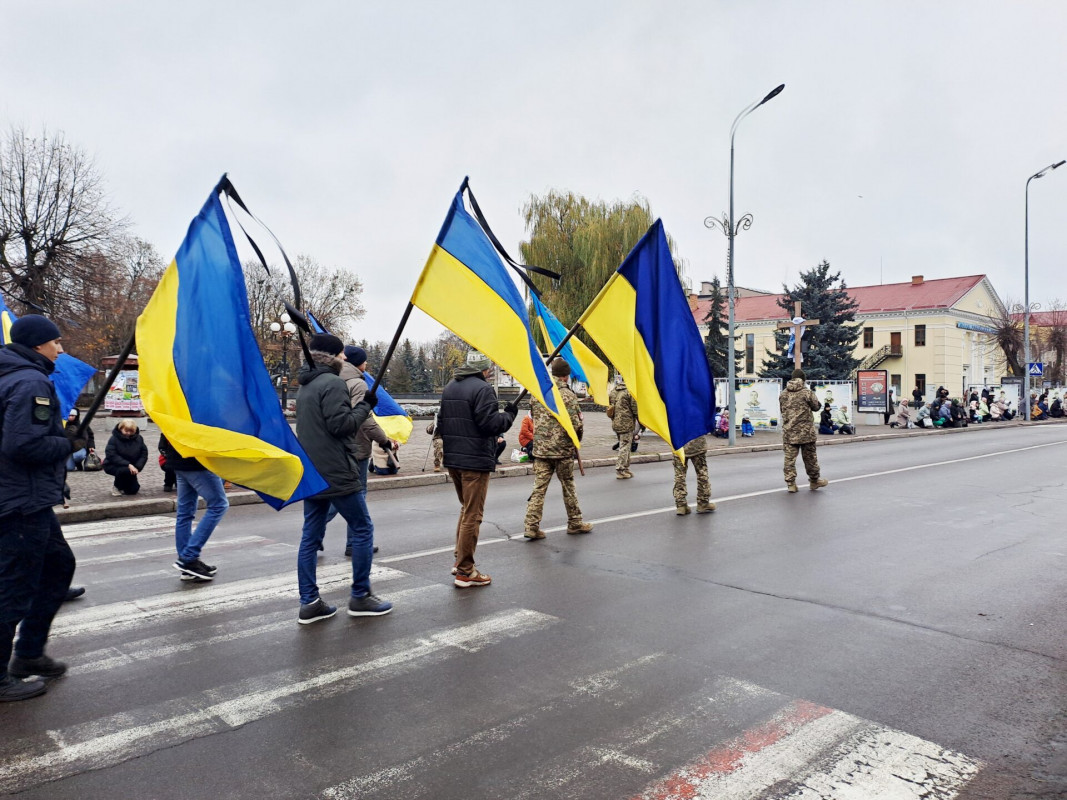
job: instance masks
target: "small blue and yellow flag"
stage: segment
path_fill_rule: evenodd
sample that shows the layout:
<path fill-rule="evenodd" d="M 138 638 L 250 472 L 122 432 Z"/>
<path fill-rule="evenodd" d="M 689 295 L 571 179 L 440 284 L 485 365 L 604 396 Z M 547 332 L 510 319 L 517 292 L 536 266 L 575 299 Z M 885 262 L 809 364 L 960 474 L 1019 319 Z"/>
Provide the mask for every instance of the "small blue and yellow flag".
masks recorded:
<path fill-rule="evenodd" d="M 683 289 L 678 278 L 661 220 L 657 220 L 641 239 L 578 321 L 623 376 L 638 405 L 641 422 L 668 442 L 675 452 L 680 452 L 686 443 L 714 429 L 714 384 L 702 341 Z"/>
<path fill-rule="evenodd" d="M 253 489 L 276 510 L 326 489 L 328 484 L 315 470 L 285 418 L 253 334 L 243 272 L 220 198 L 221 181 L 188 228 L 186 237 L 136 324 L 141 394 L 147 412 L 182 456 L 197 458 L 208 470 L 233 483 Z"/>
<path fill-rule="evenodd" d="M 49 377 L 54 386 L 64 419 L 75 407 L 82 389 L 97 371 L 94 367 L 66 353 L 61 353 L 56 360 L 54 370 Z M 6 345 L 9 341 L 10 327 L 17 318 L 9 309 L 0 295 L 0 346 Z"/>
<path fill-rule="evenodd" d="M 482 226 L 464 207 L 463 196 L 466 186 L 466 180 L 454 199 L 410 301 L 505 370 L 557 419 L 578 447 L 578 439 L 557 387 L 550 376 L 532 336 L 526 305 Z"/>
<path fill-rule="evenodd" d="M 570 364 L 573 376 L 587 385 L 589 393 L 598 404 L 608 406 L 608 390 L 609 370 L 607 365 L 583 342 L 576 337 L 571 337 L 558 354 Z M 532 294 L 533 307 L 547 346 L 552 350 L 556 349 L 567 334 L 567 330 L 537 296 Z"/>

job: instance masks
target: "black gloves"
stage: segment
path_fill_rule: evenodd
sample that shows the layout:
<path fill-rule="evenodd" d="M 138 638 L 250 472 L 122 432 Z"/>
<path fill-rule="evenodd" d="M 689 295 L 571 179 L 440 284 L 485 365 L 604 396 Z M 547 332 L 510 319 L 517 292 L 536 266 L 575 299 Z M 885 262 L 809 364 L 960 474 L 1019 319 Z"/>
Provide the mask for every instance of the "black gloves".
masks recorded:
<path fill-rule="evenodd" d="M 366 402 L 369 406 L 371 410 L 375 407 L 378 401 L 376 391 L 377 390 L 373 389 L 368 391 L 365 395 L 363 402 Z"/>
<path fill-rule="evenodd" d="M 511 414 L 513 420 L 518 414 L 519 408 L 517 404 L 509 401 L 504 405 L 504 411 Z"/>

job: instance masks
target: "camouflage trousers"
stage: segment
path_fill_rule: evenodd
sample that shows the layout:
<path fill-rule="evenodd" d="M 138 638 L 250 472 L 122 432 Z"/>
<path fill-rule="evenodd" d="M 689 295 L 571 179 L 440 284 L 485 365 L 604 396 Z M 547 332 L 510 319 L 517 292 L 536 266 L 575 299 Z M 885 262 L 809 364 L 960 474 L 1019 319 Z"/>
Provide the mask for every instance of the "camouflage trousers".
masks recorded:
<path fill-rule="evenodd" d="M 806 472 L 810 482 L 814 482 L 820 479 L 820 468 L 816 450 L 816 442 L 799 444 L 783 443 L 784 461 L 784 477 L 787 484 L 794 484 L 797 478 L 796 461 L 798 451 L 802 456 Z"/>
<path fill-rule="evenodd" d="M 573 472 L 574 468 L 572 458 L 554 459 L 536 458 L 533 463 L 534 487 L 528 503 L 525 519 L 525 530 L 530 531 L 538 530 L 543 515 L 544 499 L 553 474 L 557 476 L 560 482 L 569 525 L 576 525 L 582 523 L 582 515 L 577 499 Z"/>
<path fill-rule="evenodd" d="M 435 470 L 443 466 L 443 439 L 439 438 L 434 438 L 432 441 L 434 466 Z"/>
<path fill-rule="evenodd" d="M 621 472 L 629 468 L 631 457 L 631 449 L 634 437 L 634 431 L 617 434 L 619 438 L 619 446 L 616 463 L 616 471 Z"/>
<path fill-rule="evenodd" d="M 677 455 L 673 457 L 674 473 L 674 486 L 673 493 L 676 506 L 682 506 L 688 504 L 686 477 L 689 463 L 693 465 L 697 478 L 697 504 L 707 504 L 710 500 L 711 493 L 709 476 L 707 464 L 707 458 L 705 453 L 688 457 L 684 463 Z"/>

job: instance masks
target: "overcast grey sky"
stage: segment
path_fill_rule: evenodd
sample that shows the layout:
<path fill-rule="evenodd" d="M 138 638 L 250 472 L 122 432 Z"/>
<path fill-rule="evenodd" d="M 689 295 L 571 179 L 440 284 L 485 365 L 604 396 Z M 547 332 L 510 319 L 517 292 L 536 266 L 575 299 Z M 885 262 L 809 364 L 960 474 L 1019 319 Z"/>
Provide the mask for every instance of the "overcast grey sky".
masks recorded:
<path fill-rule="evenodd" d="M 740 110 L 783 81 L 785 92 L 744 120 L 737 137 L 735 211 L 753 213 L 755 225 L 737 237 L 736 280 L 742 285 L 774 290 L 825 258 L 853 285 L 987 273 L 1003 299 L 1023 297 L 1024 186 L 1028 176 L 1067 155 L 1067 4 L 1061 0 L 878 2 L 839 1 L 561 2 L 189 2 L 0 0 L 5 32 L 0 58 L 0 124 L 59 130 L 94 156 L 115 204 L 131 215 L 135 231 L 169 259 L 214 183 L 224 171 L 292 254 L 305 253 L 327 265 L 353 268 L 364 282 L 367 314 L 355 333 L 373 340 L 390 338 L 461 180 L 467 174 L 490 223 L 514 256 L 525 231 L 519 211 L 530 194 L 563 189 L 610 201 L 642 195 L 664 222 L 695 285 L 725 271 L 726 238 L 701 223 L 728 208 L 729 127 Z M 1067 298 L 1067 166 L 1030 185 L 1031 299 Z M 408 328 L 413 339 L 431 339 L 440 326 L 416 311 Z"/>

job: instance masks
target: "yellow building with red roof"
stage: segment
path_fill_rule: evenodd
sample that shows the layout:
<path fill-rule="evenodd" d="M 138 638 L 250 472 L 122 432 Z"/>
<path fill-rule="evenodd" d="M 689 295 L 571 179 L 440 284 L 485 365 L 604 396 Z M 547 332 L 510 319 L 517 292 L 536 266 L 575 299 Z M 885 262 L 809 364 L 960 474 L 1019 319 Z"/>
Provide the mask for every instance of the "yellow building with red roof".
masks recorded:
<path fill-rule="evenodd" d="M 859 304 L 854 316 L 861 329 L 854 356 L 863 359 L 861 369 L 886 369 L 897 399 L 910 397 L 917 384 L 929 400 L 938 386 L 946 386 L 953 396 L 959 396 L 971 385 L 998 385 L 1006 370 L 1005 359 L 994 338 L 994 325 L 1007 314 L 1005 307 L 985 274 L 961 277 L 928 280 L 916 275 L 910 282 L 847 288 L 848 294 Z M 741 358 L 738 378 L 758 378 L 767 351 L 776 351 L 774 335 L 777 325 L 791 316 L 777 304 L 783 295 L 738 288 L 735 303 L 735 326 Z M 710 284 L 704 283 L 700 294 L 690 294 L 690 305 L 702 335 L 707 333 L 706 317 L 710 306 Z"/>

